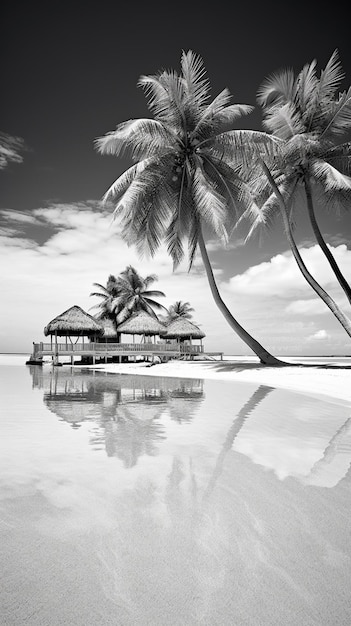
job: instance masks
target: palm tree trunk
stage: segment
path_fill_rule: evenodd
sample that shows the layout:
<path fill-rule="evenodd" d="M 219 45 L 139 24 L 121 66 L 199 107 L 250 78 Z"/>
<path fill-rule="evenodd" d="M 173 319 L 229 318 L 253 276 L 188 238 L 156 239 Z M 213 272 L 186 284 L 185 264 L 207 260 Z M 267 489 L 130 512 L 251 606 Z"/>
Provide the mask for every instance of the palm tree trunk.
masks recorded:
<path fill-rule="evenodd" d="M 305 173 L 304 181 L 308 212 L 312 228 L 318 243 L 337 279 L 341 287 L 344 291 L 351 305 L 351 288 L 339 268 L 320 231 L 316 218 L 314 210 L 310 180 L 309 175 Z"/>
<path fill-rule="evenodd" d="M 273 356 L 242 327 L 233 316 L 221 298 L 216 284 L 203 237 L 201 228 L 200 226 L 198 241 L 202 259 L 206 272 L 212 295 L 216 304 L 228 323 L 231 327 L 251 350 L 257 355 L 261 363 L 267 365 L 287 365 L 287 364 Z"/>
<path fill-rule="evenodd" d="M 324 302 L 338 320 L 348 335 L 351 337 L 351 322 L 339 308 L 332 298 L 329 295 L 318 283 L 309 272 L 303 261 L 293 237 L 292 231 L 286 208 L 284 199 L 269 169 L 265 163 L 261 160 L 261 166 L 267 177 L 279 202 L 280 209 L 282 216 L 286 235 L 294 257 L 301 272 L 305 279 L 311 287 Z"/>

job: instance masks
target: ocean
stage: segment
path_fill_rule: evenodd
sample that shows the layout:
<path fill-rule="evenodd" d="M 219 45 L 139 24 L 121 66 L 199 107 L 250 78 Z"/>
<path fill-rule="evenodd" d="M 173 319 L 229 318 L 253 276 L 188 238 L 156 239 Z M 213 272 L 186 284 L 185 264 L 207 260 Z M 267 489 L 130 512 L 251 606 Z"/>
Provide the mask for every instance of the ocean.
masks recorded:
<path fill-rule="evenodd" d="M 351 577 L 350 513 L 351 491 L 351 407 L 264 385 L 211 380 L 111 374 L 77 367 L 25 366 L 26 355 L 0 355 L 0 513 L 1 624 L 96 626 L 234 625 L 280 626 L 346 624 L 351 620 L 349 584 Z"/>

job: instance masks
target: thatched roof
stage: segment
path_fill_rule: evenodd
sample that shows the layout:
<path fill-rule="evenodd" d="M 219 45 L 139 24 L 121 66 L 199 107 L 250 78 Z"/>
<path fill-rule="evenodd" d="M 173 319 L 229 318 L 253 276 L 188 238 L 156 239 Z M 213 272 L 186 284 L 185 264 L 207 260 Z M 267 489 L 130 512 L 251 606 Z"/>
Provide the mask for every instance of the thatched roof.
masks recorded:
<path fill-rule="evenodd" d="M 118 325 L 118 332 L 126 334 L 155 335 L 164 335 L 166 331 L 165 326 L 157 319 L 153 317 L 144 311 L 139 311 L 122 323 Z"/>
<path fill-rule="evenodd" d="M 52 335 L 56 332 L 58 336 L 90 336 L 102 334 L 102 326 L 100 322 L 77 305 L 75 305 L 70 308 L 49 322 L 47 326 L 44 329 L 44 336 Z"/>
<path fill-rule="evenodd" d="M 204 332 L 197 326 L 184 317 L 180 316 L 175 319 L 167 326 L 166 331 L 164 338 L 187 338 L 200 339 L 206 336 Z"/>

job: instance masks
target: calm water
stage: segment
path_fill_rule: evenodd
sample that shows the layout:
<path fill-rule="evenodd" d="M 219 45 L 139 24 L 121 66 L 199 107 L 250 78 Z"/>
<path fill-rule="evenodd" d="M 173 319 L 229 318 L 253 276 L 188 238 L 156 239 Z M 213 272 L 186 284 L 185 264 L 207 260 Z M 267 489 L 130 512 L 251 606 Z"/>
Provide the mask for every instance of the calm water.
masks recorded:
<path fill-rule="evenodd" d="M 104 374 L 65 366 L 61 368 L 24 366 L 24 357 L 0 357 L 1 408 L 0 431 L 0 525 L 1 625 L 133 626 L 218 626 L 262 626 L 347 625 L 351 622 L 350 580 L 351 576 L 351 408 L 270 387 L 214 381 Z"/>

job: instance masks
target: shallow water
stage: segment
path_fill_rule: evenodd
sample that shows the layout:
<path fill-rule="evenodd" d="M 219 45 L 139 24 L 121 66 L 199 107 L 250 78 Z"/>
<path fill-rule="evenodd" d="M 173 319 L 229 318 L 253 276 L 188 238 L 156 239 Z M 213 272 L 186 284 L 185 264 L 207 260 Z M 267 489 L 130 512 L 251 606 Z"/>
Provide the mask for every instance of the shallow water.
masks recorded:
<path fill-rule="evenodd" d="M 61 368 L 26 366 L 22 357 L 0 359 L 1 406 L 0 435 L 0 484 L 1 624 L 96 626 L 195 625 L 323 625 L 350 624 L 351 616 L 349 582 L 351 578 L 350 515 L 351 475 L 351 409 L 295 393 L 252 384 L 107 374 L 65 366 Z"/>

